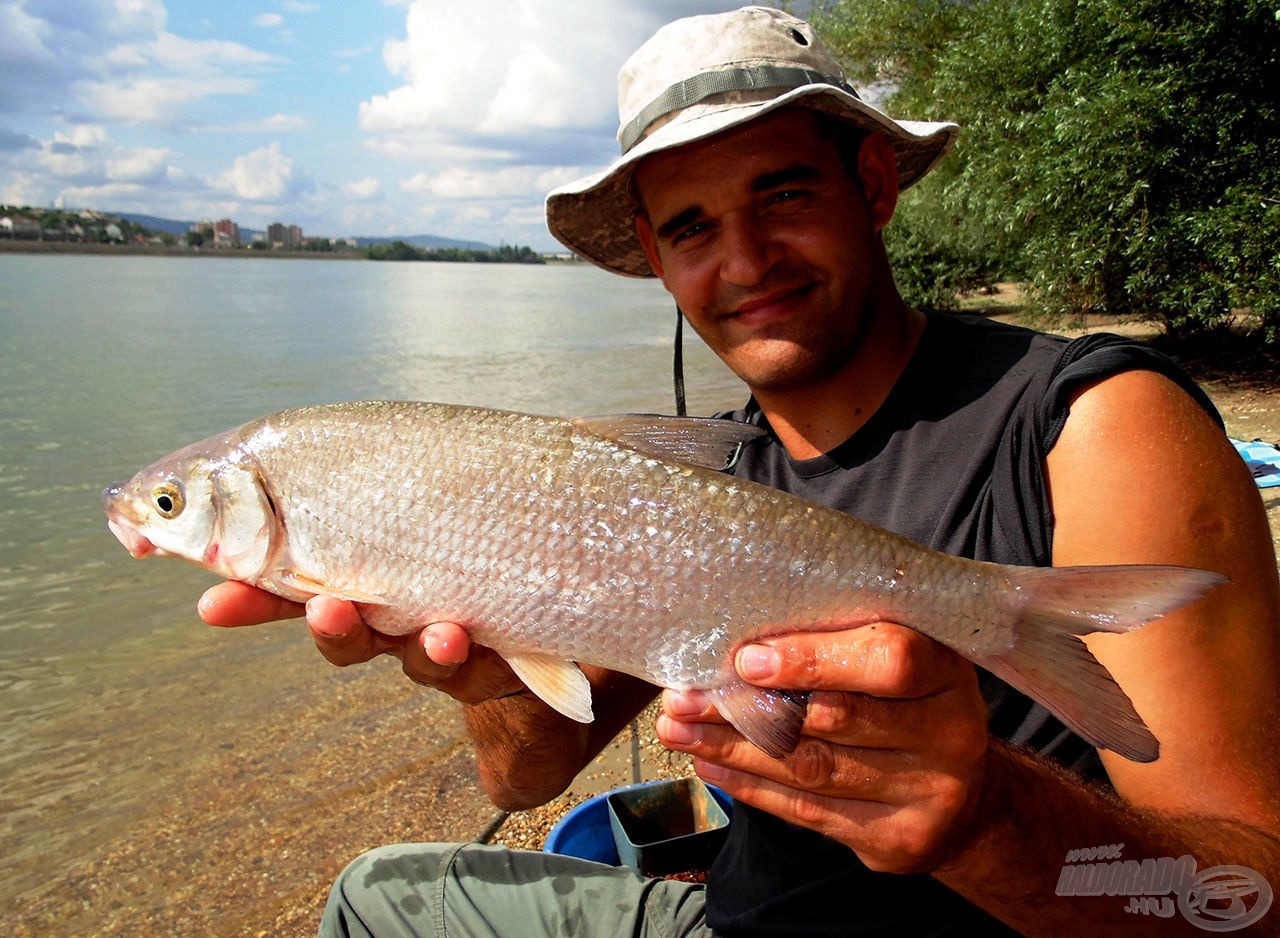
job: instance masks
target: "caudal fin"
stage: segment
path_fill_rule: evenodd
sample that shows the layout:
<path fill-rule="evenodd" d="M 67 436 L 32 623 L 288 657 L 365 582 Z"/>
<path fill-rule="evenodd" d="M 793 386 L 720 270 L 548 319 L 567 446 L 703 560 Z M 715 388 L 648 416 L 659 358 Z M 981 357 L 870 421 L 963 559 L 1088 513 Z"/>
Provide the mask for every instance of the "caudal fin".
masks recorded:
<path fill-rule="evenodd" d="M 981 659 L 980 663 L 1001 679 L 1044 705 L 1086 741 L 1137 762 L 1150 762 L 1159 757 L 1159 744 L 1113 677 L 1077 636 L 1097 632 L 1128 632 L 1189 603 L 1228 579 L 1218 574 L 1192 568 L 1152 565 L 1021 568 L 1012 576 L 1024 600 L 1015 643 L 1010 650 Z"/>

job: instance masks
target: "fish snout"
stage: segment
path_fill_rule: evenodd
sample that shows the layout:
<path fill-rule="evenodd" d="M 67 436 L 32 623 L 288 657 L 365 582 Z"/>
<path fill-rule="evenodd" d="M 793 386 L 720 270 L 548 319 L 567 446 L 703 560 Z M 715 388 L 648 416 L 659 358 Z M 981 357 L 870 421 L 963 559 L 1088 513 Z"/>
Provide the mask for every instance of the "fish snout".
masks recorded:
<path fill-rule="evenodd" d="M 114 483 L 105 487 L 102 493 L 103 506 L 108 518 L 108 529 L 134 558 L 143 558 L 155 552 L 155 547 L 148 538 L 131 527 L 123 516 L 124 503 L 122 497 L 126 483 Z"/>
<path fill-rule="evenodd" d="M 110 484 L 102 490 L 101 496 L 104 509 L 110 514 L 114 504 L 120 496 L 126 483 L 120 482 L 116 482 Z"/>

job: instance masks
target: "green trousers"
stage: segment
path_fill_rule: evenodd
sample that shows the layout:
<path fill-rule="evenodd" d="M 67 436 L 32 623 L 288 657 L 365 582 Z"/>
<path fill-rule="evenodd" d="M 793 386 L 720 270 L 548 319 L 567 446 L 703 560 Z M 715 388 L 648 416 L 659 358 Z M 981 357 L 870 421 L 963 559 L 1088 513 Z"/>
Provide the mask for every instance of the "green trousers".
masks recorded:
<path fill-rule="evenodd" d="M 341 936 L 442 936 L 494 936 L 498 938 L 523 938 L 531 936 L 705 938 L 713 934 L 704 922 L 704 888 L 700 885 L 642 877 L 629 868 L 608 866 L 571 857 L 476 844 L 406 844 L 379 848 L 357 858 L 335 881 L 320 928 L 322 938 Z"/>

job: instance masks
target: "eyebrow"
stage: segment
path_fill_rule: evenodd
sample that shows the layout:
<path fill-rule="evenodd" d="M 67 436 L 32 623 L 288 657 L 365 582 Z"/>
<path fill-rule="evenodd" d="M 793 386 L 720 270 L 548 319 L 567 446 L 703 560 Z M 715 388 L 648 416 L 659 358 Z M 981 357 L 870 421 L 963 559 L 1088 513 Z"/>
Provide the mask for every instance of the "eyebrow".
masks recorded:
<path fill-rule="evenodd" d="M 821 173 L 816 167 L 804 164 L 798 164 L 775 171 L 762 174 L 751 181 L 750 190 L 755 193 L 766 192 L 787 185 L 799 182 L 808 182 L 820 177 Z M 682 210 L 656 229 L 656 233 L 659 238 L 668 239 L 681 229 L 695 221 L 705 213 L 701 205 L 695 204 Z"/>

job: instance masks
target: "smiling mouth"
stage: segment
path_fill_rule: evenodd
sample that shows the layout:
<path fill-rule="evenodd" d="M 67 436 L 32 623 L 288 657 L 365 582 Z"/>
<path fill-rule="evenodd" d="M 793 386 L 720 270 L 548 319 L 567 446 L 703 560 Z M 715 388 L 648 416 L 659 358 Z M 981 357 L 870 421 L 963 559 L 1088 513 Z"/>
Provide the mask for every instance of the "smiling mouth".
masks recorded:
<path fill-rule="evenodd" d="M 739 302 L 726 314 L 725 318 L 748 322 L 775 318 L 790 311 L 792 304 L 806 296 L 814 287 L 814 283 L 805 283 L 800 285 L 771 290 L 766 294 Z"/>

